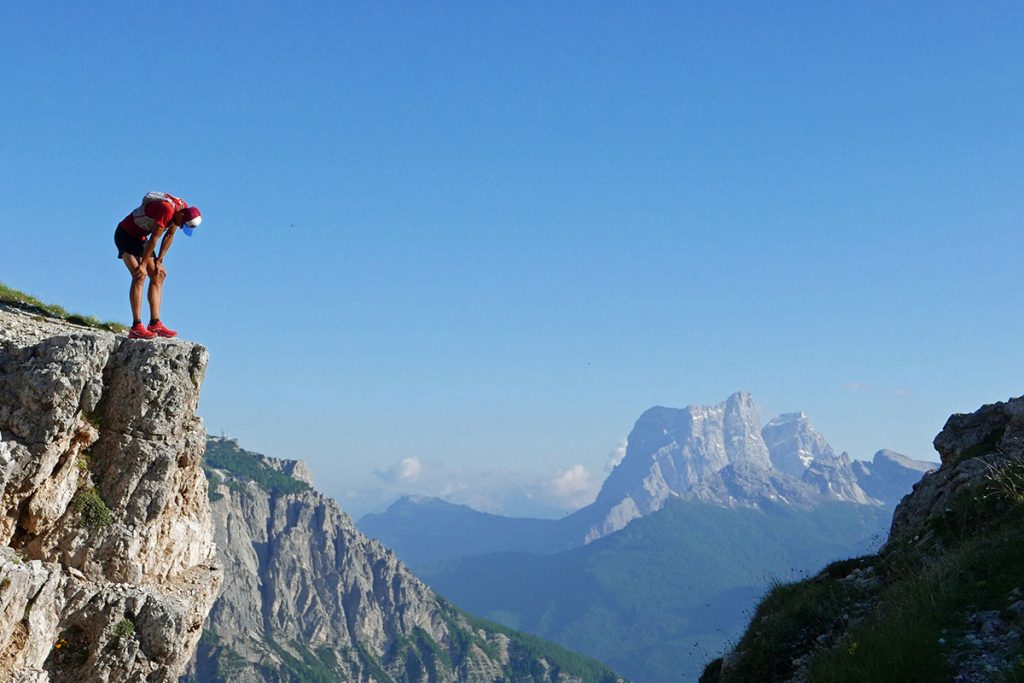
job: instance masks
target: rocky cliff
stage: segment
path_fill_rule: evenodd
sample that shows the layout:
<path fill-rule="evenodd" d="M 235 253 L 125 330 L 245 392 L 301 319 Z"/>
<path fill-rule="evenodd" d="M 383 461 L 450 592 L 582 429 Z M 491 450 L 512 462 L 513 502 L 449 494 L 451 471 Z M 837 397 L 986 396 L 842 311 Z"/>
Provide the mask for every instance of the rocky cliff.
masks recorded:
<path fill-rule="evenodd" d="M 213 530 L 201 460 L 206 432 L 195 412 L 208 355 L 201 345 L 180 341 L 137 341 L 0 306 L 0 532 L 5 546 L 0 553 L 0 681 L 174 681 L 183 670 L 201 634 L 201 625 L 219 589 L 220 573 L 214 561 Z"/>
<path fill-rule="evenodd" d="M 835 563 L 811 579 L 791 585 L 779 585 L 765 597 L 735 650 L 707 667 L 702 682 L 779 681 L 949 680 L 970 683 L 1019 680 L 1024 669 L 1024 490 L 1024 397 L 989 405 L 972 414 L 952 416 L 934 442 L 942 467 L 925 475 L 895 509 L 888 542 L 878 554 Z M 874 459 L 873 472 L 890 466 L 899 459 L 885 452 Z"/>
<path fill-rule="evenodd" d="M 300 462 L 274 459 L 243 450 L 232 440 L 210 439 L 206 461 L 213 488 L 211 494 L 219 557 L 225 568 L 225 585 L 210 615 L 205 634 L 188 680 L 205 682 L 308 681 L 401 681 L 448 682 L 547 681 L 560 683 L 620 680 L 605 667 L 529 636 L 474 620 L 434 593 L 409 572 L 387 548 L 361 534 L 336 504 L 313 489 L 308 472 Z"/>

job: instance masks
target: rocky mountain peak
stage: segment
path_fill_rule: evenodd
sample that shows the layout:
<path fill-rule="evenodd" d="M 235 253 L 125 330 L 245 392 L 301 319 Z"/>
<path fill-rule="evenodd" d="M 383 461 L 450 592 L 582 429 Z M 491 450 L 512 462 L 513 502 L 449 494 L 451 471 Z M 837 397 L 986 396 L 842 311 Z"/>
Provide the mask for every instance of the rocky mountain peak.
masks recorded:
<path fill-rule="evenodd" d="M 815 460 L 835 457 L 834 451 L 821 434 L 814 429 L 807 414 L 803 412 L 781 414 L 767 423 L 761 432 L 763 438 L 769 450 L 772 464 L 779 472 L 800 478 Z"/>
<path fill-rule="evenodd" d="M 870 462 L 857 460 L 852 463 L 852 469 L 859 485 L 869 496 L 893 507 L 910 491 L 912 486 L 926 473 L 936 468 L 936 463 L 932 462 L 917 460 L 891 450 L 884 449 L 877 451 Z"/>
<path fill-rule="evenodd" d="M 881 456 L 874 473 L 868 467 L 856 464 L 847 453 L 837 454 L 821 434 L 814 429 L 806 412 L 785 413 L 772 419 L 762 429 L 758 407 L 749 393 L 738 391 L 716 406 L 692 405 L 682 409 L 659 406 L 643 412 L 629 435 L 626 455 L 604 483 L 595 503 L 586 510 L 586 515 L 600 519 L 586 535 L 590 541 L 622 528 L 630 521 L 660 509 L 670 496 L 728 507 L 758 507 L 767 503 L 779 503 L 807 509 L 831 501 L 873 505 L 895 505 L 893 497 L 909 490 L 910 484 L 924 471 L 916 461 L 897 454 Z M 870 494 L 861 484 L 862 477 L 872 489 Z"/>

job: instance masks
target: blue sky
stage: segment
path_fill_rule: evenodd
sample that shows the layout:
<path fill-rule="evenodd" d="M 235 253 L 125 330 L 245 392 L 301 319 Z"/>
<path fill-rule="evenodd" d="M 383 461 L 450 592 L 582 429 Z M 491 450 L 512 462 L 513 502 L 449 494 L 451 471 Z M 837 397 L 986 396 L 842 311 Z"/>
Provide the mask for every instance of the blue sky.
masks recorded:
<path fill-rule="evenodd" d="M 1018 3 L 547 3 L 48 3 L 5 7 L 5 39 L 0 44 L 0 200 L 3 216 L 0 280 L 76 310 L 125 321 L 128 275 L 115 257 L 112 228 L 150 188 L 173 192 L 203 208 L 205 221 L 194 238 L 177 240 L 169 256 L 164 320 L 212 353 L 201 409 L 211 433 L 225 431 L 266 454 L 307 458 L 321 486 L 356 514 L 401 490 L 448 491 L 481 505 L 511 486 L 559 504 L 598 482 L 608 457 L 645 407 L 718 402 L 737 389 L 752 391 L 766 415 L 803 409 L 834 446 L 865 458 L 882 446 L 931 458 L 930 441 L 950 413 L 1022 393 L 1021 217 L 1024 206 L 1024 8 Z"/>

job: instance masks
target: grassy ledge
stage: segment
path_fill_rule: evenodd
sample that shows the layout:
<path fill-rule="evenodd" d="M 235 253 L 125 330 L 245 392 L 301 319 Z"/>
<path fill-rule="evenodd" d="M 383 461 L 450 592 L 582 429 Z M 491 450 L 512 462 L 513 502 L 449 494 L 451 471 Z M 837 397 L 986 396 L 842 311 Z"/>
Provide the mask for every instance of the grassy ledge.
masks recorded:
<path fill-rule="evenodd" d="M 0 282 L 0 302 L 30 313 L 61 320 L 74 324 L 117 333 L 127 331 L 127 326 L 111 321 L 100 321 L 97 317 L 70 313 L 59 305 L 46 303 L 33 296 L 12 288 Z"/>

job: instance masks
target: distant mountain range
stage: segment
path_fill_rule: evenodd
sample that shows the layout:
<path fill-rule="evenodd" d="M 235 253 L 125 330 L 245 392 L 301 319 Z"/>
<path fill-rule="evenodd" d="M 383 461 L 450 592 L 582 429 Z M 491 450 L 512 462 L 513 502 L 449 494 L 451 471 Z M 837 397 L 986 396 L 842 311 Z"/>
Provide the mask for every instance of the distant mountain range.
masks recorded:
<path fill-rule="evenodd" d="M 682 409 L 655 407 L 643 412 L 631 431 L 625 456 L 604 483 L 594 503 L 558 520 L 507 517 L 481 512 L 434 497 L 403 496 L 383 513 L 366 515 L 359 520 L 359 528 L 397 550 L 404 559 L 414 565 L 448 558 L 502 551 L 554 552 L 590 542 L 620 529 L 633 520 L 660 510 L 669 499 L 691 500 L 728 508 L 761 508 L 767 504 L 810 510 L 829 502 L 843 502 L 891 509 L 935 463 L 916 460 L 889 450 L 878 450 L 872 462 L 853 461 L 846 452 L 837 455 L 821 434 L 814 429 L 805 413 L 782 414 L 761 428 L 758 408 L 749 394 L 739 391 L 717 406 L 692 406 Z"/>
<path fill-rule="evenodd" d="M 741 631 L 745 611 L 772 578 L 790 578 L 837 558 L 860 554 L 883 538 L 895 504 L 932 465 L 882 449 L 871 463 L 852 461 L 847 453 L 837 454 L 802 412 L 780 415 L 763 426 L 752 396 L 740 391 L 717 406 L 653 407 L 642 414 L 630 434 L 625 456 L 604 483 L 595 502 L 559 520 L 517 519 L 483 513 L 434 498 L 401 498 L 384 513 L 362 517 L 358 527 L 395 550 L 431 587 L 477 614 L 543 636 L 597 658 L 640 683 L 679 680 L 680 673 L 695 679 L 702 663 Z"/>

